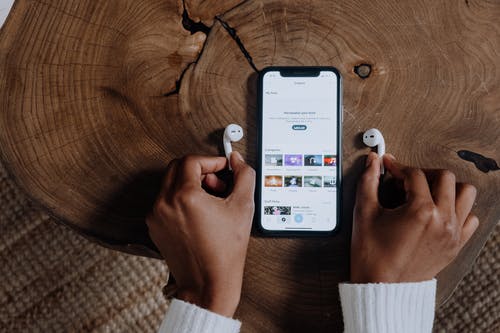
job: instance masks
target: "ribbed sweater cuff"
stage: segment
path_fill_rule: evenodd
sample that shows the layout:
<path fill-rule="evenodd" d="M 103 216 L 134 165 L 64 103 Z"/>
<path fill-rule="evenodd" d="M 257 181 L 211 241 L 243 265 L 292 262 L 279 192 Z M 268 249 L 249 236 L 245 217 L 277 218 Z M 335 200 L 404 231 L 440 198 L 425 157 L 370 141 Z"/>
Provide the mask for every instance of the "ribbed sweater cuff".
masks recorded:
<path fill-rule="evenodd" d="M 173 299 L 170 305 L 166 316 L 162 323 L 158 332 L 161 333 L 239 333 L 242 322 L 219 315 L 189 303 L 177 299 Z"/>
<path fill-rule="evenodd" d="M 413 283 L 391 283 L 361 284 L 339 284 L 339 289 L 342 306 L 345 333 L 421 333 L 432 332 L 434 316 L 436 288 L 436 279 L 428 281 Z"/>

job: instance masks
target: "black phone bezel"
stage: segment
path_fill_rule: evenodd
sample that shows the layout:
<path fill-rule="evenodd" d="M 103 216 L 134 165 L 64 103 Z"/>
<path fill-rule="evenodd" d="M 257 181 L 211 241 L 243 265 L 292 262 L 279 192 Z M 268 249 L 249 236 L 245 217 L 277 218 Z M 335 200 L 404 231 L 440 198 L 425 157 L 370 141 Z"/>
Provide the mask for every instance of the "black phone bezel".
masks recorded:
<path fill-rule="evenodd" d="M 341 226 L 342 206 L 342 124 L 343 120 L 342 77 L 336 67 L 328 66 L 272 66 L 262 69 L 259 73 L 257 95 L 258 99 L 257 103 L 258 113 L 258 132 L 257 136 L 258 140 L 257 179 L 255 200 L 256 206 L 255 216 L 258 229 L 262 235 L 271 236 L 287 236 L 296 237 L 319 236 L 329 236 L 338 232 Z M 337 78 L 337 128 L 337 194 L 337 222 L 335 228 L 329 231 L 305 230 L 271 230 L 265 229 L 262 225 L 261 217 L 262 175 L 262 144 L 263 100 L 263 81 L 264 75 L 271 71 L 280 71 L 281 75 L 287 77 L 301 77 L 318 76 L 321 71 L 330 71 L 334 72 Z"/>

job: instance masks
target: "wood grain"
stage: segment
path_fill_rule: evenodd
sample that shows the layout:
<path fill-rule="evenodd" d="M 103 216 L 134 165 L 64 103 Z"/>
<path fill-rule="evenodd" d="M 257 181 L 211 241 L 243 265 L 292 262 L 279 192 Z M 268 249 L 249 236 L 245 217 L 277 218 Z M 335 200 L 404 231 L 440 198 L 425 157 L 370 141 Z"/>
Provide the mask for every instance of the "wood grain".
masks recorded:
<path fill-rule="evenodd" d="M 350 225 L 354 191 L 367 148 L 363 146 L 359 134 L 373 126 L 383 130 L 388 150 L 404 162 L 419 167 L 449 168 L 459 179 L 476 185 L 479 193 L 474 210 L 482 224 L 456 260 L 438 276 L 438 304 L 443 302 L 468 270 L 500 216 L 500 171 L 483 172 L 456 154 L 465 149 L 500 162 L 498 129 L 500 125 L 500 3 L 493 1 L 452 2 L 421 0 L 409 3 L 392 0 L 360 1 L 247 1 L 234 7 L 232 3 L 224 3 L 230 10 L 214 19 L 215 13 L 225 11 L 193 0 L 186 8 L 189 14 L 211 26 L 207 39 L 200 31 L 192 35 L 181 25 L 182 5 L 174 1 L 40 2 L 19 1 L 0 35 L 0 143 L 2 158 L 21 187 L 61 220 L 95 239 L 128 252 L 153 255 L 142 246 L 150 246 L 142 219 L 155 195 L 163 167 L 171 158 L 187 153 L 221 154 L 220 139 L 223 127 L 232 122 L 240 123 L 247 134 L 236 146 L 254 166 L 256 161 L 256 122 L 255 93 L 257 72 L 267 65 L 329 65 L 337 67 L 344 77 L 344 159 L 343 218 L 341 232 L 333 238 L 301 239 L 269 239 L 254 234 L 250 244 L 242 300 L 238 315 L 245 323 L 244 332 L 339 331 L 342 324 L 336 283 L 348 279 Z"/>
<path fill-rule="evenodd" d="M 0 46 L 1 71 L 0 78 L 2 112 L 0 116 L 0 139 L 3 159 L 21 187 L 55 215 L 90 236 L 112 244 L 149 243 L 142 220 L 154 197 L 165 166 L 170 159 L 183 153 L 185 123 L 177 117 L 177 94 L 163 95 L 176 91 L 176 83 L 185 67 L 197 59 L 206 36 L 201 32 L 192 35 L 182 27 L 180 16 L 182 10 L 176 1 L 117 1 L 18 1 L 2 31 Z M 180 135 L 174 135 L 166 124 L 178 129 Z"/>
<path fill-rule="evenodd" d="M 213 24 L 215 16 L 222 14 L 240 4 L 244 2 L 243 0 L 227 0 L 223 1 L 217 0 L 184 0 L 184 6 L 190 18 L 195 22 L 200 22 L 211 27 Z"/>

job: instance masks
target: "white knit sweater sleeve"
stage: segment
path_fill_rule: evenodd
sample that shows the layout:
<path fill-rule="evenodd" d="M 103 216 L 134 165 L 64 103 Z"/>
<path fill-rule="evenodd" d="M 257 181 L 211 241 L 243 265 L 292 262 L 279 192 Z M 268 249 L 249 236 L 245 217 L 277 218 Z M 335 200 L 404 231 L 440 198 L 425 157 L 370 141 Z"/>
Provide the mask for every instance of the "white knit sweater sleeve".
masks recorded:
<path fill-rule="evenodd" d="M 181 300 L 173 299 L 168 309 L 167 314 L 162 323 L 159 329 L 158 333 L 239 333 L 242 322 L 222 316 Z"/>
<path fill-rule="evenodd" d="M 345 333 L 428 333 L 432 332 L 434 316 L 436 288 L 436 279 L 428 281 L 413 283 L 387 283 L 365 284 L 351 284 L 345 283 L 339 284 L 339 289 L 342 307 Z"/>

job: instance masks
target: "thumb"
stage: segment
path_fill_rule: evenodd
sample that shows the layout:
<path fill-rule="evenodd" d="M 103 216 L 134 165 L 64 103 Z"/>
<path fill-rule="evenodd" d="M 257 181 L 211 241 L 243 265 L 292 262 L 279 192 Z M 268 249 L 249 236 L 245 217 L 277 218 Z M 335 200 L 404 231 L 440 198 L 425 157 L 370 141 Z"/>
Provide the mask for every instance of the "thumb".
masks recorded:
<path fill-rule="evenodd" d="M 239 152 L 233 151 L 230 156 L 230 160 L 233 171 L 234 177 L 234 187 L 232 192 L 229 198 L 237 199 L 239 201 L 252 201 L 252 203 L 254 199 L 255 183 L 255 178 L 256 178 L 254 169 L 247 164 Z"/>
<path fill-rule="evenodd" d="M 370 152 L 366 160 L 366 168 L 358 183 L 356 198 L 356 211 L 363 213 L 379 208 L 378 192 L 380 172 L 380 160 L 375 152 Z"/>

